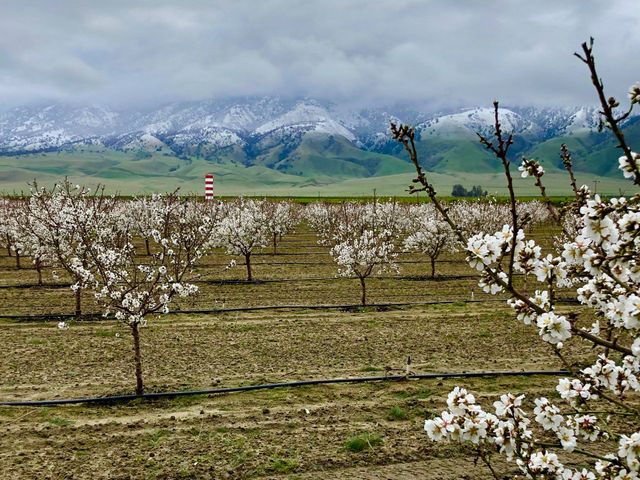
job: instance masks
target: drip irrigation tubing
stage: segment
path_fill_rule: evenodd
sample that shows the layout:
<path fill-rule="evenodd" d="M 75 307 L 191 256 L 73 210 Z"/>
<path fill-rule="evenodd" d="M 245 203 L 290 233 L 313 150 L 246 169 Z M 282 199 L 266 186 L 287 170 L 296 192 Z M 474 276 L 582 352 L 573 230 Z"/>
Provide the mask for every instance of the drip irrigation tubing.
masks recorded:
<path fill-rule="evenodd" d="M 212 314 L 232 312 L 257 311 L 264 310 L 294 310 L 298 309 L 307 310 L 355 309 L 360 308 L 387 308 L 407 306 L 415 306 L 447 304 L 464 303 L 474 303 L 505 302 L 501 299 L 489 298 L 485 300 L 443 301 L 421 302 L 400 302 L 368 304 L 364 307 L 360 304 L 339 304 L 305 305 L 296 304 L 288 305 L 273 305 L 261 306 L 203 309 L 173 310 L 168 313 L 162 315 L 183 314 Z M 36 321 L 52 319 L 71 319 L 76 318 L 76 314 L 66 313 L 50 313 L 52 314 L 29 315 L 12 314 L 4 315 L 0 314 L 0 318 L 15 319 L 25 321 Z M 114 319 L 112 316 L 105 317 L 99 313 L 93 312 L 81 315 L 81 320 L 104 319 Z"/>
<path fill-rule="evenodd" d="M 42 284 L 33 283 L 31 284 L 10 284 L 0 285 L 0 289 L 51 289 L 70 288 L 72 284 L 58 283 L 44 283 Z"/>
<path fill-rule="evenodd" d="M 62 313 L 69 312 L 73 305 L 69 299 L 48 300 L 45 305 L 37 307 L 25 307 L 25 304 L 34 299 L 22 296 L 19 300 L 13 298 L 11 302 L 3 301 L 0 310 L 0 317 L 4 310 L 8 315 L 12 312 L 17 314 L 25 310 L 32 311 L 50 310 L 49 314 L 55 312 Z M 375 297 L 381 303 L 383 298 L 386 303 L 405 302 L 422 302 L 426 301 L 433 302 L 440 297 L 444 301 L 465 301 L 469 295 L 447 295 L 445 299 L 443 295 L 427 295 L 423 293 L 407 294 L 394 294 L 386 293 L 387 289 L 375 290 Z M 211 307 L 216 308 L 230 306 L 237 306 L 238 301 L 246 300 L 246 297 L 228 295 L 226 296 L 213 296 L 190 299 L 182 303 L 174 303 L 176 309 L 204 308 Z M 286 298 L 279 298 L 267 294 L 263 295 L 249 295 L 253 306 L 258 305 L 270 306 L 275 305 L 291 305 L 288 303 L 273 303 L 279 301 L 283 302 L 294 301 Z M 97 307 L 101 312 L 101 305 L 95 298 L 84 298 L 83 306 L 89 312 L 93 312 Z M 334 297 L 335 305 L 343 305 L 339 302 L 352 302 L 354 295 L 346 296 Z M 375 302 L 368 305 L 376 305 Z M 296 304 L 302 306 L 306 304 Z"/>
<path fill-rule="evenodd" d="M 213 301 L 192 302 L 188 308 L 181 309 L 177 308 L 159 316 L 179 314 L 215 314 L 233 312 L 268 310 L 324 310 L 341 309 L 346 311 L 358 309 L 364 306 L 360 303 L 307 305 L 303 304 L 291 304 L 259 305 L 240 307 L 226 307 L 226 302 L 223 298 Z M 50 303 L 49 306 L 53 305 L 60 308 L 54 309 L 39 309 L 43 313 L 20 313 L 20 305 L 3 305 L 8 309 L 13 308 L 13 313 L 3 314 L 0 309 L 0 318 L 23 320 L 40 320 L 70 318 L 75 318 L 75 313 L 70 313 L 72 308 L 69 304 L 54 304 Z M 383 308 L 454 304 L 459 303 L 498 303 L 502 300 L 491 298 L 484 300 L 475 300 L 468 302 L 466 298 L 461 300 L 435 301 L 425 302 L 407 300 L 395 302 L 391 301 L 383 303 L 368 303 L 364 307 Z M 84 307 L 86 312 L 82 314 L 82 320 L 90 320 L 94 318 L 102 318 L 113 319 L 113 316 L 103 317 L 99 304 L 84 305 Z M 414 295 L 411 297 L 424 298 L 424 295 Z M 30 312 L 38 311 L 29 308 Z M 404 296 L 405 299 L 410 296 Z"/>
<path fill-rule="evenodd" d="M 325 281 L 349 281 L 358 280 L 358 277 L 343 277 L 331 276 L 329 277 L 308 277 L 286 278 L 257 279 L 250 281 L 243 279 L 213 279 L 207 280 L 205 279 L 195 280 L 189 283 L 213 284 L 230 285 L 238 284 L 247 285 L 269 283 L 283 283 L 302 282 Z M 458 280 L 479 279 L 479 275 L 475 274 L 442 275 L 438 274 L 432 277 L 428 275 L 371 275 L 366 279 L 385 280 L 400 280 L 411 281 L 438 282 Z M 525 274 L 517 273 L 513 276 L 519 277 Z"/>
<path fill-rule="evenodd" d="M 357 277 L 310 277 L 288 278 L 257 279 L 250 281 L 243 279 L 205 279 L 193 280 L 188 283 L 201 284 L 224 285 L 258 285 L 268 283 L 284 283 L 303 282 L 326 281 L 348 281 L 357 280 Z M 439 274 L 433 277 L 426 275 L 373 275 L 366 278 L 370 279 L 385 280 L 420 281 L 421 282 L 438 282 L 473 279 L 478 279 L 479 275 L 473 274 L 443 275 Z M 9 289 L 51 289 L 70 288 L 72 284 L 58 283 L 44 283 L 40 285 L 36 283 L 30 284 L 12 284 L 0 285 L 0 290 Z M 519 277 L 525 275 L 520 273 L 515 273 L 514 276 Z"/>
<path fill-rule="evenodd" d="M 383 298 L 385 303 L 407 302 L 442 302 L 446 301 L 463 302 L 469 299 L 469 295 L 462 294 L 456 295 L 440 295 L 426 294 L 422 292 L 411 294 L 397 293 L 386 293 L 395 290 L 390 288 L 374 290 L 375 294 L 370 296 L 377 298 L 379 304 Z M 63 313 L 70 311 L 72 307 L 71 299 L 48 299 L 45 305 L 37 307 L 24 307 L 34 298 L 24 297 L 15 298 L 10 301 L 3 301 L 0 310 L 0 317 L 4 310 L 8 315 L 12 312 L 18 314 L 24 310 L 33 311 L 50 310 L 49 314 L 54 312 Z M 182 303 L 174 303 L 176 309 L 204 308 L 206 307 L 221 308 L 237 306 L 238 302 L 246 300 L 246 296 L 232 296 L 228 292 L 226 296 L 222 295 L 202 297 L 194 299 L 189 299 Z M 292 305 L 289 303 L 273 303 L 279 301 L 285 302 L 295 301 L 287 298 L 278 298 L 273 295 L 263 294 L 265 295 L 249 295 L 253 306 L 258 305 L 272 306 L 284 305 L 282 306 Z M 101 304 L 96 300 L 90 297 L 84 297 L 83 306 L 89 312 L 93 312 L 95 308 L 101 309 Z M 335 304 L 323 304 L 327 305 L 343 305 L 339 302 L 352 302 L 354 295 L 334 296 Z M 367 306 L 376 306 L 378 303 L 368 303 Z M 486 297 L 487 301 L 495 301 L 490 297 Z M 478 301 L 482 300 L 484 296 L 479 296 Z M 301 307 L 306 304 L 296 304 Z M 476 300 L 472 296 L 470 300 Z"/>
<path fill-rule="evenodd" d="M 564 370 L 544 371 L 469 372 L 453 373 L 439 373 L 381 376 L 355 377 L 349 378 L 319 379 L 285 382 L 211 389 L 147 393 L 140 395 L 135 394 L 97 397 L 87 397 L 71 399 L 65 399 L 30 401 L 6 401 L 0 402 L 0 406 L 50 406 L 89 403 L 107 403 L 122 402 L 140 399 L 152 399 L 173 398 L 202 395 L 224 394 L 282 388 L 287 388 L 318 385 L 349 383 L 358 383 L 392 381 L 421 380 L 459 378 L 518 376 L 556 376 L 567 375 L 571 372 Z"/>
<path fill-rule="evenodd" d="M 272 261 L 268 261 L 264 262 L 252 262 L 252 266 L 325 266 L 335 268 L 334 262 L 324 261 L 326 262 L 319 261 L 313 262 L 309 261 L 303 262 L 290 262 L 282 261 L 278 262 Z M 229 266 L 229 262 L 223 262 L 221 263 L 201 263 L 196 265 L 197 269 L 214 268 L 219 268 L 224 269 Z M 429 260 L 399 260 L 394 262 L 395 263 L 401 265 L 429 265 Z M 0 271 L 25 271 L 34 272 L 37 270 L 32 267 L 23 266 L 19 268 L 5 265 L 6 266 L 0 266 Z M 440 264 L 466 264 L 465 260 L 442 260 L 437 263 Z M 235 265 L 238 267 L 247 266 L 242 262 Z M 48 271 L 43 269 L 43 274 Z"/>
<path fill-rule="evenodd" d="M 505 299 L 497 298 L 489 298 L 477 300 L 456 300 L 421 302 L 397 302 L 368 304 L 364 306 L 360 304 L 339 304 L 305 305 L 296 304 L 288 305 L 273 305 L 259 306 L 204 309 L 174 310 L 161 316 L 192 314 L 212 314 L 269 310 L 354 310 L 364 308 L 387 308 L 411 306 L 419 306 L 481 303 L 505 303 Z M 69 313 L 54 313 L 30 315 L 12 314 L 0 314 L 0 318 L 17 320 L 26 322 L 33 321 L 51 320 L 74 319 L 77 315 Z M 82 314 L 81 320 L 113 320 L 114 316 L 108 316 L 95 312 Z M 565 299 L 559 298 L 556 302 L 569 304 L 580 303 L 575 299 L 569 298 Z"/>

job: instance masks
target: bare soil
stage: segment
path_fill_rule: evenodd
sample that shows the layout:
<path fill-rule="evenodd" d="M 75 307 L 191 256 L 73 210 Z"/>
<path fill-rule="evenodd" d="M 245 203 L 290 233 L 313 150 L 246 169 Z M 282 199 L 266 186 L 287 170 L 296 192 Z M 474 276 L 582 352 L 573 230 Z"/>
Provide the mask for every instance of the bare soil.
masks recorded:
<path fill-rule="evenodd" d="M 172 478 L 427 479 L 488 478 L 488 472 L 473 463 L 473 457 L 459 445 L 432 444 L 421 429 L 425 419 L 443 410 L 447 394 L 457 383 L 467 386 L 488 406 L 503 392 L 553 395 L 556 377 L 508 377 L 448 380 L 421 380 L 316 386 L 105 405 L 82 405 L 51 407 L 0 407 L 0 479 L 133 478 Z M 475 300 L 496 300 L 480 292 L 461 255 L 450 255 L 438 264 L 439 279 L 425 279 L 429 260 L 414 254 L 402 254 L 401 272 L 368 280 L 369 298 L 376 303 L 446 301 L 455 303 L 378 308 L 260 310 L 194 314 L 174 314 L 150 321 L 141 334 L 146 391 L 201 389 L 308 379 L 402 374 L 409 356 L 413 370 L 420 373 L 504 370 L 551 370 L 563 367 L 548 346 L 539 341 L 535 329 L 516 322 L 504 302 L 467 303 L 474 293 Z M 132 393 L 134 386 L 132 344 L 129 329 L 111 320 L 71 322 L 70 330 L 58 330 L 56 320 L 28 321 L 0 318 L 0 401 L 67 398 Z M 356 279 L 334 279 L 335 269 L 325 247 L 316 246 L 313 233 L 305 230 L 286 238 L 275 256 L 266 248 L 255 257 L 255 276 L 263 282 L 242 283 L 243 266 L 224 270 L 229 258 L 219 251 L 209 257 L 200 271 L 202 296 L 181 305 L 184 310 L 284 305 L 338 305 L 358 303 L 359 289 Z M 73 292 L 63 286 L 22 287 L 36 282 L 35 272 L 27 268 L 15 269 L 12 257 L 0 257 L 0 315 L 72 312 Z M 84 295 L 87 310 L 98 311 L 89 294 Z M 570 360 L 583 361 L 585 352 Z M 506 473 L 511 467 L 498 464 Z M 49 271 L 45 281 L 53 282 Z"/>

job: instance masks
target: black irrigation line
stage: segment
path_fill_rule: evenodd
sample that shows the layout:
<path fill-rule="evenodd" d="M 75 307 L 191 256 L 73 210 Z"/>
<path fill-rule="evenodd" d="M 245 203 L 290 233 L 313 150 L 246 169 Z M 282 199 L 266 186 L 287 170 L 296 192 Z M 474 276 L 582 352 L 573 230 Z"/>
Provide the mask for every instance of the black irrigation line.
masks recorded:
<path fill-rule="evenodd" d="M 304 245 L 300 248 L 312 249 L 316 249 L 320 251 L 302 252 L 297 251 L 293 252 L 282 251 L 279 249 L 275 254 L 267 249 L 252 252 L 252 256 L 263 256 L 272 257 L 289 256 L 312 255 L 320 255 L 330 257 L 330 246 Z M 17 269 L 15 262 L 15 257 L 0 256 L 0 259 L 5 259 L 11 263 L 3 265 L 3 267 Z M 228 254 L 221 250 L 209 253 L 204 257 L 213 257 L 218 256 L 233 257 L 233 255 Z M 400 250 L 396 252 L 399 255 L 424 255 L 419 252 L 411 250 Z M 22 265 L 20 269 L 25 269 L 29 268 L 35 270 L 35 267 L 27 266 L 34 264 L 30 261 Z M 25 255 L 21 255 L 21 259 L 26 261 L 32 257 Z M 144 258 L 149 256 L 145 254 L 136 255 L 137 258 Z M 456 262 L 466 263 L 464 259 L 455 259 Z M 45 268 L 50 268 L 49 264 L 42 267 Z M 440 261 L 452 261 L 444 259 Z"/>
<path fill-rule="evenodd" d="M 281 261 L 279 262 L 273 261 L 271 262 L 252 262 L 252 266 L 289 266 L 287 265 L 295 266 L 299 265 L 306 266 L 323 266 L 335 268 L 334 262 L 322 261 L 315 261 L 293 262 Z M 0 271 L 13 271 L 17 272 L 22 271 L 28 272 L 37 270 L 33 267 L 22 266 L 21 268 L 6 265 L 4 266 L 0 266 Z M 201 263 L 196 265 L 198 269 L 213 268 L 227 268 L 230 262 L 224 262 L 222 263 Z M 429 265 L 429 261 L 425 259 L 426 260 L 399 260 L 394 263 L 401 265 L 410 264 L 420 264 Z M 462 260 L 439 260 L 437 264 L 466 264 L 466 261 Z M 247 266 L 244 262 L 236 264 L 236 267 Z M 307 256 L 310 254 L 304 254 Z"/>
<path fill-rule="evenodd" d="M 18 284 L 0 285 L 0 289 L 35 289 L 42 290 L 49 289 L 70 288 L 72 284 L 58 283 L 44 283 L 40 285 L 36 283 L 30 284 Z"/>
<path fill-rule="evenodd" d="M 461 304 L 505 303 L 505 298 L 489 298 L 480 300 L 471 300 L 467 299 L 423 302 L 395 302 L 368 304 L 364 306 L 360 304 L 340 304 L 306 305 L 295 304 L 289 305 L 275 305 L 204 309 L 173 310 L 162 316 L 173 315 L 196 314 L 212 314 L 271 310 L 337 310 L 354 311 L 364 308 L 372 308 L 376 309 L 412 306 L 420 306 Z M 17 320 L 25 322 L 33 322 L 45 320 L 59 320 L 76 318 L 75 314 L 61 313 L 33 314 L 29 315 L 19 314 L 0 314 L 0 318 Z M 81 315 L 81 320 L 114 320 L 112 316 L 105 317 L 100 313 L 94 312 Z M 568 298 L 564 299 L 557 299 L 557 303 L 571 304 L 580 303 L 575 299 Z"/>
<path fill-rule="evenodd" d="M 305 308 L 314 309 L 349 308 L 362 307 L 362 304 L 325 304 L 315 305 L 293 304 L 257 305 L 246 307 L 217 308 L 216 305 L 234 304 L 235 298 L 218 298 L 193 300 L 184 305 L 184 309 L 179 305 L 167 314 L 216 313 L 243 310 L 294 309 Z M 505 297 L 479 299 L 471 298 L 467 296 L 449 297 L 445 300 L 410 301 L 415 298 L 424 299 L 426 295 L 419 294 L 386 294 L 387 301 L 383 303 L 370 303 L 364 306 L 372 307 L 412 306 L 463 303 L 492 303 L 507 302 Z M 61 316 L 73 317 L 74 315 L 67 313 L 71 308 L 71 302 L 48 302 L 49 312 L 39 314 L 15 313 L 15 309 L 24 306 L 20 303 L 2 305 L 6 309 L 14 309 L 14 313 L 3 314 L 0 308 L 0 318 L 41 318 L 49 314 L 54 318 Z M 86 313 L 82 316 L 100 316 L 100 303 L 91 303 L 86 306 Z M 568 305 L 579 304 L 578 299 L 567 297 L 558 299 L 558 304 Z M 255 297 L 251 296 L 253 300 L 273 299 L 272 295 Z M 51 313 L 51 307 L 61 307 L 57 313 Z M 204 305 L 208 308 L 197 309 L 198 305 Z M 39 310 L 31 308 L 30 312 Z M 97 310 L 90 308 L 95 306 Z M 394 297 L 399 300 L 394 301 Z M 352 299 L 341 300 L 348 301 Z"/>
<path fill-rule="evenodd" d="M 259 279 L 249 281 L 242 279 L 204 279 L 194 280 L 189 283 L 197 284 L 228 285 L 258 285 L 268 283 L 284 283 L 303 282 L 326 281 L 344 281 L 357 280 L 357 277 L 311 277 L 289 278 Z M 480 278 L 477 274 L 438 275 L 433 277 L 425 275 L 370 276 L 369 279 L 386 280 L 395 280 L 435 282 L 441 282 Z M 57 283 L 45 283 L 41 285 L 34 283 L 26 284 L 0 285 L 0 290 L 7 289 L 36 289 L 38 290 L 47 289 L 70 288 L 71 284 Z M 515 276 L 524 276 L 524 274 L 515 273 Z"/>
<path fill-rule="evenodd" d="M 392 287 L 371 289 L 372 297 L 381 302 L 406 301 L 410 299 L 419 299 L 423 301 L 433 301 L 437 299 L 456 301 L 458 300 L 475 299 L 473 295 L 464 294 L 446 295 L 442 292 L 438 293 L 417 292 L 413 293 L 388 293 L 398 291 Z M 222 303 L 234 304 L 238 301 L 246 299 L 247 295 L 235 295 L 231 292 L 206 292 L 206 294 L 180 302 L 174 304 L 185 308 L 197 305 L 208 305 Z M 71 296 L 53 299 L 47 299 L 46 306 L 25 307 L 25 303 L 33 301 L 33 297 L 20 296 L 13 298 L 11 302 L 3 301 L 0 308 L 0 312 L 7 309 L 26 308 L 33 310 L 58 307 L 70 309 L 72 305 Z M 265 301 L 270 305 L 275 301 L 295 301 L 288 298 L 277 297 L 267 291 L 260 294 L 248 295 L 254 304 Z M 89 296 L 84 296 L 83 300 L 85 306 L 102 308 L 101 303 Z M 355 295 L 334 296 L 334 302 L 348 302 L 354 300 Z M 298 290 L 299 294 L 310 293 L 314 291 L 310 290 Z M 479 298 L 492 298 L 481 294 Z"/>
<path fill-rule="evenodd" d="M 431 300 L 424 304 L 425 295 L 420 293 L 415 294 L 397 294 L 375 295 L 377 297 L 383 296 L 386 300 L 385 304 L 375 303 L 370 303 L 365 306 L 406 305 L 427 305 L 444 303 L 445 300 Z M 238 298 L 213 297 L 215 298 L 202 298 L 188 301 L 183 307 L 194 309 L 199 306 L 204 305 L 207 309 L 220 304 L 235 304 Z M 63 301 L 58 302 L 49 301 L 46 308 L 51 312 L 52 308 L 58 307 L 58 313 L 51 313 L 55 316 L 62 315 L 71 315 L 64 312 L 71 310 L 72 303 Z M 280 304 L 270 305 L 259 306 L 260 309 L 303 308 L 303 304 Z M 100 303 L 93 303 L 85 302 L 86 311 L 88 315 L 97 315 L 101 307 Z M 23 303 L 3 303 L 0 313 L 0 318 L 10 318 L 2 315 L 2 311 L 9 309 L 18 310 L 25 305 Z M 337 304 L 310 305 L 309 308 L 328 308 L 332 305 L 347 308 L 351 305 L 363 306 L 360 304 Z M 266 300 L 274 300 L 272 295 L 255 296 L 251 295 L 251 299 L 255 302 Z M 446 300 L 455 303 L 461 303 L 467 300 L 468 296 L 453 297 L 448 296 Z M 497 302 L 501 300 L 489 298 L 485 300 L 470 299 L 476 303 Z M 180 306 L 178 303 L 175 313 L 195 313 L 195 310 L 179 310 Z M 352 298 L 334 300 L 344 302 L 351 301 Z M 211 312 L 227 311 L 226 307 Z M 412 302 L 413 299 L 420 299 L 421 301 Z M 15 313 L 15 315 L 29 315 L 27 314 Z M 31 307 L 30 311 L 38 311 Z M 202 309 L 196 311 L 201 314 Z M 95 306 L 97 310 L 90 308 Z M 256 307 L 245 307 L 252 309 Z"/>
<path fill-rule="evenodd" d="M 246 301 L 248 296 L 254 305 L 261 304 L 273 305 L 275 301 L 286 302 L 298 301 L 300 297 L 296 298 L 274 296 L 268 291 L 260 294 L 240 295 L 235 295 L 231 292 L 205 292 L 209 295 L 203 295 L 186 300 L 182 302 L 178 300 L 174 305 L 186 308 L 190 308 L 196 305 L 209 305 L 223 303 L 231 305 L 241 301 Z M 469 298 L 474 301 L 474 296 L 462 294 L 453 295 L 437 294 L 421 292 L 409 293 L 391 293 L 397 289 L 389 287 L 372 290 L 371 299 L 381 302 L 408 301 L 412 300 L 421 301 L 433 301 L 437 299 L 456 301 L 458 299 L 465 300 Z M 0 312 L 13 309 L 27 308 L 31 310 L 49 309 L 57 307 L 64 309 L 71 309 L 73 305 L 71 296 L 61 298 L 47 299 L 46 304 L 40 304 L 34 307 L 28 307 L 24 304 L 35 301 L 35 297 L 27 297 L 22 296 L 13 298 L 12 301 L 3 301 L 0 307 Z M 83 305 L 89 307 L 103 308 L 100 302 L 86 295 L 83 299 Z M 333 297 L 333 302 L 350 302 L 355 301 L 356 295 L 337 295 Z M 302 294 L 313 293 L 313 289 L 297 291 Z"/>
<path fill-rule="evenodd" d="M 332 384 L 378 382 L 437 379 L 464 378 L 518 376 L 560 376 L 570 374 L 565 370 L 556 370 L 544 371 L 509 371 L 442 373 L 416 374 L 406 375 L 357 377 L 349 378 L 318 379 L 286 382 L 210 389 L 148 393 L 140 395 L 123 395 L 66 399 L 31 401 L 6 401 L 0 402 L 0 406 L 28 406 L 35 407 L 90 403 L 107 403 L 124 402 L 139 399 L 144 399 L 148 400 L 166 398 L 173 398 L 202 395 L 224 394 L 273 389 Z"/>
<path fill-rule="evenodd" d="M 287 278 L 258 279 L 250 281 L 239 279 L 212 279 L 208 280 L 204 279 L 196 280 L 190 283 L 225 285 L 233 285 L 237 284 L 244 285 L 258 285 L 264 283 L 283 283 L 325 281 L 346 281 L 357 280 L 357 277 L 343 277 L 331 276 L 329 277 L 309 277 Z M 394 276 L 376 275 L 369 276 L 368 279 L 387 280 L 398 280 L 421 281 L 439 282 L 468 279 L 477 279 L 480 277 L 476 274 L 460 274 L 458 275 L 437 275 L 433 277 L 422 275 L 398 275 Z M 524 274 L 515 274 L 519 276 Z"/>
<path fill-rule="evenodd" d="M 339 304 L 305 305 L 296 304 L 288 305 L 270 305 L 262 306 L 200 309 L 178 310 L 173 310 L 163 315 L 198 314 L 216 314 L 220 313 L 253 311 L 274 310 L 353 310 L 363 308 L 388 308 L 408 306 L 419 306 L 464 303 L 481 303 L 504 302 L 504 299 L 489 298 L 485 300 L 463 300 L 457 301 L 453 300 L 445 301 L 417 302 L 396 302 L 369 304 L 364 307 L 360 304 Z M 13 319 L 24 321 L 33 321 L 67 319 L 71 319 L 76 318 L 75 314 L 65 313 L 48 313 L 46 314 L 25 315 L 17 314 L 0 314 L 0 318 Z M 105 318 L 101 313 L 88 313 L 81 316 L 82 320 L 114 319 L 110 316 Z"/>

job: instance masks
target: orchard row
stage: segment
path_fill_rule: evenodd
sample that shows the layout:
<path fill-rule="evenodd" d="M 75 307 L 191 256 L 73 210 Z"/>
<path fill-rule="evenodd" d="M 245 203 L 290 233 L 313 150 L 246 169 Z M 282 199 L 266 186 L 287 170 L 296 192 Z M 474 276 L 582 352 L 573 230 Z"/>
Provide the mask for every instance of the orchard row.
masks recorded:
<path fill-rule="evenodd" d="M 188 283 L 195 278 L 193 270 L 201 257 L 215 248 L 222 249 L 232 257 L 228 267 L 236 266 L 236 257 L 241 257 L 246 268 L 246 280 L 253 281 L 252 254 L 259 248 L 270 247 L 276 255 L 280 239 L 305 222 L 317 232 L 319 244 L 325 246 L 336 263 L 338 275 L 360 279 L 362 291 L 362 304 L 366 302 L 366 277 L 388 271 L 398 271 L 397 257 L 401 250 L 417 252 L 429 257 L 431 277 L 435 275 L 437 259 L 445 252 L 454 252 L 463 247 L 452 228 L 442 219 L 431 203 L 407 204 L 392 202 L 357 203 L 353 202 L 299 204 L 295 202 L 242 199 L 225 202 L 204 202 L 171 194 L 127 200 L 118 200 L 69 183 L 63 183 L 50 190 L 35 188 L 31 196 L 20 200 L 1 200 L 0 205 L 0 244 L 15 261 L 17 269 L 24 266 L 25 260 L 32 262 L 41 285 L 46 271 L 51 271 L 56 279 L 63 270 L 71 278 L 76 297 L 76 315 L 82 314 L 81 289 L 93 290 L 105 309 L 127 322 L 141 322 L 147 314 L 167 311 L 172 296 L 196 294 L 196 287 Z M 474 202 L 452 202 L 449 206 L 451 215 L 463 226 L 465 237 L 476 231 L 495 232 L 509 220 L 509 206 L 490 200 Z M 549 212 L 541 202 L 518 203 L 518 211 L 529 226 L 547 220 Z"/>

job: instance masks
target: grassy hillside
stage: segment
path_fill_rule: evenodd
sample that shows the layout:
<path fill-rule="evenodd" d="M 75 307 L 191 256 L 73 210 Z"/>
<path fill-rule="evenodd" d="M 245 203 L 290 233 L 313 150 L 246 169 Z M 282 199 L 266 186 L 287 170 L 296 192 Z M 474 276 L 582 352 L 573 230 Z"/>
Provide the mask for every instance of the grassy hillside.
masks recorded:
<path fill-rule="evenodd" d="M 602 132 L 580 131 L 561 136 L 533 145 L 530 140 L 522 136 L 516 136 L 510 151 L 510 157 L 518 160 L 523 156 L 538 159 L 549 173 L 564 171 L 560 155 L 560 147 L 563 143 L 567 144 L 572 154 L 575 170 L 599 176 L 610 176 L 615 178 L 619 176 L 618 165 L 619 149 L 616 148 L 617 142 L 610 132 L 606 130 Z M 479 143 L 477 137 L 464 132 L 464 134 L 441 136 L 425 134 L 416 142 L 419 155 L 423 164 L 427 169 L 441 173 L 465 172 L 472 173 L 486 173 L 501 172 L 501 165 L 490 152 Z M 640 117 L 634 117 L 624 127 L 625 138 L 630 145 L 640 145 Z M 401 148 L 392 148 L 390 153 L 401 157 L 405 155 Z"/>
<path fill-rule="evenodd" d="M 104 184 L 109 193 L 133 194 L 172 190 L 179 187 L 185 192 L 202 193 L 204 174 L 214 173 L 216 192 L 221 195 L 334 196 L 370 196 L 375 188 L 378 195 L 393 196 L 404 196 L 413 176 L 409 164 L 396 158 L 381 155 L 373 162 L 374 168 L 358 178 L 332 177 L 327 174 L 329 167 L 337 162 L 350 163 L 355 171 L 363 167 L 356 162 L 363 161 L 363 157 L 354 157 L 351 162 L 329 157 L 322 157 L 315 153 L 301 156 L 301 160 L 317 168 L 317 176 L 298 176 L 261 165 L 248 167 L 220 159 L 211 162 L 200 158 L 186 160 L 156 152 L 146 159 L 134 153 L 125 153 L 108 150 L 80 151 L 4 157 L 0 157 L 0 191 L 7 193 L 28 191 L 28 183 L 36 178 L 40 184 L 50 185 L 67 175 L 73 182 L 89 185 Z M 454 184 L 461 183 L 466 187 L 480 185 L 493 194 L 502 195 L 506 193 L 504 178 L 501 173 L 483 172 L 432 172 L 430 176 L 441 194 L 449 195 Z M 618 195 L 620 190 L 628 192 L 635 191 L 632 184 L 619 177 L 606 177 L 578 171 L 578 181 L 593 187 L 595 179 L 598 183 L 598 192 Z M 570 192 L 564 173 L 555 170 L 544 177 L 550 195 L 565 195 Z M 535 195 L 536 191 L 531 180 L 517 177 L 515 182 L 518 195 Z M 312 147 L 306 144 L 302 147 L 312 153 Z"/>
<path fill-rule="evenodd" d="M 426 168 L 440 173 L 453 172 L 488 173 L 498 171 L 500 166 L 495 160 L 479 143 L 476 139 L 466 137 L 457 139 L 428 136 L 420 139 L 417 143 L 418 154 Z"/>
<path fill-rule="evenodd" d="M 407 160 L 384 154 L 362 150 L 343 137 L 307 134 L 298 146 L 289 152 L 283 145 L 278 145 L 265 154 L 259 156 L 255 163 L 286 173 L 314 179 L 321 182 L 330 181 L 337 179 L 356 178 L 385 175 L 407 172 L 411 172 L 411 166 Z"/>
<path fill-rule="evenodd" d="M 413 168 L 399 144 L 384 153 L 364 151 L 340 136 L 308 134 L 299 143 L 277 144 L 250 161 L 245 150 L 237 146 L 206 156 L 178 157 L 171 150 L 122 152 L 103 148 L 86 148 L 74 150 L 13 156 L 0 156 L 0 191 L 10 193 L 28 190 L 28 183 L 36 179 L 42 184 L 50 185 L 66 176 L 75 182 L 92 185 L 98 183 L 105 185 L 109 192 L 127 194 L 167 191 L 180 187 L 185 192 L 201 192 L 204 174 L 212 172 L 216 177 L 216 191 L 222 195 L 361 196 L 371 195 L 374 189 L 381 195 L 405 195 L 412 178 Z M 609 194 L 629 193 L 637 191 L 630 182 L 623 180 L 617 169 L 619 152 L 609 132 L 597 133 L 581 132 L 552 139 L 532 147 L 523 142 L 513 146 L 513 159 L 520 152 L 543 163 L 547 172 L 545 183 L 550 194 L 563 196 L 570 193 L 559 155 L 560 144 L 567 143 L 572 153 L 578 182 L 597 188 L 599 192 Z M 501 195 L 506 193 L 501 164 L 470 135 L 456 138 L 426 135 L 417 141 L 419 156 L 441 194 L 449 195 L 453 185 L 459 183 L 468 188 L 478 184 L 491 193 Z M 640 145 L 640 119 L 634 119 L 625 127 L 625 134 L 631 145 Z M 532 181 L 517 178 L 516 183 L 519 195 L 533 195 L 537 193 Z"/>
<path fill-rule="evenodd" d="M 573 163 L 575 171 L 601 176 L 616 178 L 620 176 L 618 168 L 618 159 L 621 154 L 616 140 L 608 130 L 601 132 L 581 131 L 550 139 L 533 146 L 521 145 L 514 145 L 513 156 L 518 158 L 522 155 L 539 160 L 549 173 L 560 172 L 564 170 L 560 156 L 560 148 L 563 143 L 567 145 L 572 155 Z M 432 157 L 433 169 L 440 172 L 463 171 L 476 172 L 500 170 L 500 165 L 484 150 L 487 157 L 483 157 L 473 150 L 470 139 L 448 140 L 449 151 L 439 159 Z M 628 122 L 624 129 L 625 138 L 630 145 L 640 145 L 640 117 L 635 117 Z M 427 143 L 437 144 L 436 140 L 429 138 Z M 456 155 L 456 149 L 462 151 L 464 155 Z"/>

